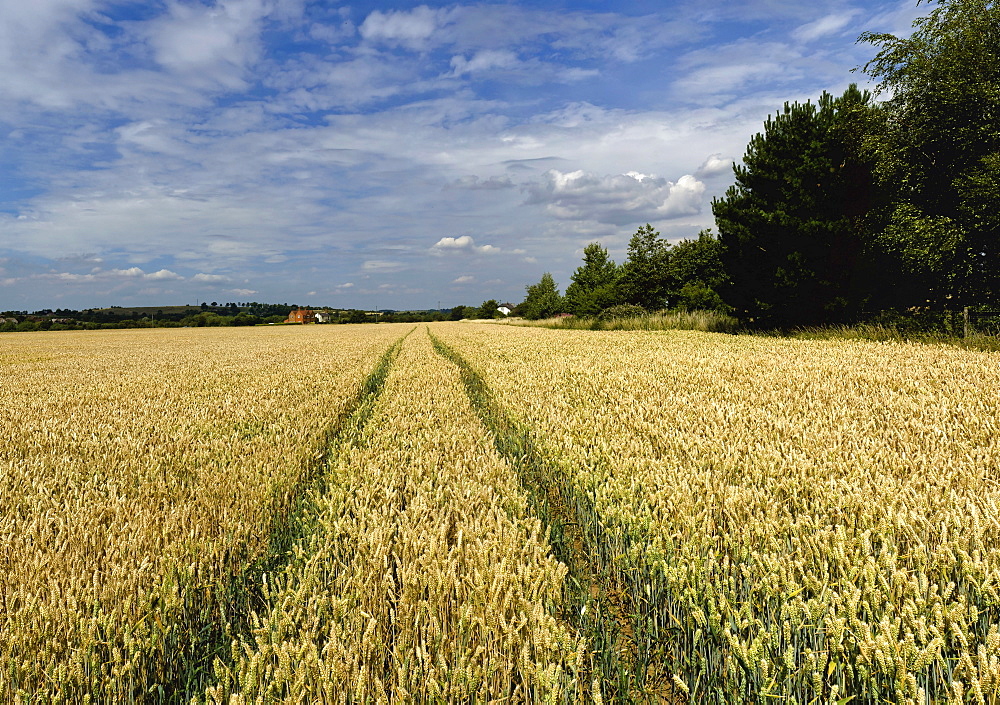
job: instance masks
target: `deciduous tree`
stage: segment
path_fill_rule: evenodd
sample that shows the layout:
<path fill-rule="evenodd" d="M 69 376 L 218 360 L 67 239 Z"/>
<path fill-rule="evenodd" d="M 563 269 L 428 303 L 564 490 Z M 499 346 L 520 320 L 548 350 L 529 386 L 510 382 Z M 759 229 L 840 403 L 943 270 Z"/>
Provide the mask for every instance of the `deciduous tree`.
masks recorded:
<path fill-rule="evenodd" d="M 669 286 L 667 266 L 669 255 L 669 245 L 651 225 L 647 224 L 640 227 L 630 240 L 627 259 L 622 267 L 618 283 L 618 297 L 622 303 L 638 305 L 649 311 L 660 309 L 666 306 Z"/>
<path fill-rule="evenodd" d="M 491 299 L 483 302 L 479 308 L 477 313 L 477 317 L 483 319 L 491 319 L 498 318 L 500 315 L 498 311 L 499 303 L 496 299 Z"/>
<path fill-rule="evenodd" d="M 566 288 L 565 299 L 566 312 L 579 316 L 595 316 L 603 310 L 618 303 L 616 288 L 620 270 L 614 261 L 609 258 L 607 250 L 595 241 L 584 248 L 583 264 L 571 275 L 572 283 Z"/>
<path fill-rule="evenodd" d="M 561 312 L 563 302 L 551 273 L 546 272 L 538 283 L 526 287 L 527 294 L 526 298 L 519 308 L 524 318 L 531 320 L 536 320 L 549 317 Z"/>
<path fill-rule="evenodd" d="M 668 263 L 668 277 L 671 303 L 675 308 L 692 309 L 728 311 L 732 309 L 724 302 L 717 291 L 725 285 L 727 279 L 721 257 L 722 245 L 718 238 L 709 230 L 702 230 L 695 239 L 685 239 L 671 247 Z"/>
<path fill-rule="evenodd" d="M 881 49 L 864 68 L 892 97 L 885 103 L 888 115 L 881 173 L 885 183 L 893 187 L 896 203 L 886 235 L 888 245 L 900 252 L 923 297 L 938 308 L 1000 299 L 1000 216 L 996 207 L 1000 200 L 1000 5 L 992 0 L 941 0 L 928 15 L 917 20 L 910 37 L 901 38 L 890 34 L 866 33 L 859 39 Z M 921 253 L 936 249 L 931 267 Z"/>

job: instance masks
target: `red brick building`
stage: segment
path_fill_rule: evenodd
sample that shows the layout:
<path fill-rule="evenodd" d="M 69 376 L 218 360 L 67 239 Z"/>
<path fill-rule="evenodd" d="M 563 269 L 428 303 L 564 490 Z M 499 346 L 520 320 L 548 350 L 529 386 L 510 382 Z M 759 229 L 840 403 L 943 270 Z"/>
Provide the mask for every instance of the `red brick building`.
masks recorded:
<path fill-rule="evenodd" d="M 285 322 L 288 323 L 297 323 L 301 324 L 308 323 L 314 323 L 316 320 L 314 312 L 308 309 L 297 309 L 290 312 Z"/>

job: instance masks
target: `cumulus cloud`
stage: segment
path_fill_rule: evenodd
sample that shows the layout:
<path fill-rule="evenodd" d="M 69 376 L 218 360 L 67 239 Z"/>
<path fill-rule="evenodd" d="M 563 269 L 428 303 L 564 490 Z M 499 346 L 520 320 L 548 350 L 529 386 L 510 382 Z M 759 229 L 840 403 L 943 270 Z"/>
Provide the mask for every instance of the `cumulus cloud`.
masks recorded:
<path fill-rule="evenodd" d="M 695 172 L 695 176 L 699 178 L 707 178 L 723 174 L 731 174 L 734 161 L 728 158 L 724 158 L 721 153 L 716 153 L 708 156 Z"/>
<path fill-rule="evenodd" d="M 197 273 L 192 277 L 192 281 L 204 283 L 212 283 L 225 282 L 229 281 L 229 277 L 224 275 L 201 273 Z"/>
<path fill-rule="evenodd" d="M 108 272 L 102 274 L 119 277 L 128 278 L 140 278 L 150 280 L 180 280 L 185 278 L 176 273 L 166 269 L 162 269 L 156 272 L 147 273 L 142 269 L 138 267 L 133 267 L 126 269 L 113 269 Z"/>
<path fill-rule="evenodd" d="M 701 211 L 705 184 L 691 175 L 684 175 L 674 182 L 651 175 L 632 172 L 615 176 L 601 176 L 579 170 L 567 173 L 549 169 L 543 180 L 528 186 L 528 203 L 542 205 L 555 217 L 566 220 L 590 220 L 622 226 L 637 222 L 666 219 L 694 215 Z"/>
<path fill-rule="evenodd" d="M 139 267 L 132 267 L 125 269 L 115 268 L 106 271 L 96 267 L 89 273 L 84 274 L 69 272 L 50 272 L 38 276 L 42 278 L 53 279 L 65 282 L 87 282 L 115 280 L 136 280 L 157 281 L 184 280 L 183 276 L 170 270 L 161 269 L 155 272 L 148 273 Z"/>
<path fill-rule="evenodd" d="M 145 279 L 156 280 L 182 280 L 184 277 L 172 271 L 165 269 L 160 269 L 160 270 L 145 275 Z"/>
<path fill-rule="evenodd" d="M 65 282 L 88 282 L 98 280 L 98 274 L 82 274 L 66 272 L 59 272 L 46 275 L 41 275 L 46 278 L 51 278 Z"/>
<path fill-rule="evenodd" d="M 384 12 L 376 10 L 370 13 L 359 28 L 360 33 L 364 39 L 371 41 L 381 41 L 416 48 L 422 47 L 438 28 L 443 12 L 421 5 L 409 11 L 396 11 Z"/>
<path fill-rule="evenodd" d="M 482 245 L 476 245 L 474 239 L 470 236 L 464 235 L 457 237 L 441 237 L 430 250 L 438 253 L 447 252 L 482 253 L 496 253 L 501 249 L 490 244 Z"/>
<path fill-rule="evenodd" d="M 468 275 L 464 275 L 458 277 L 453 280 L 453 283 L 458 284 L 464 284 L 471 283 L 475 282 L 475 277 Z"/>
<path fill-rule="evenodd" d="M 238 288 L 229 290 L 230 292 L 239 296 L 249 296 L 257 293 L 259 291 L 250 289 L 242 288 Z"/>

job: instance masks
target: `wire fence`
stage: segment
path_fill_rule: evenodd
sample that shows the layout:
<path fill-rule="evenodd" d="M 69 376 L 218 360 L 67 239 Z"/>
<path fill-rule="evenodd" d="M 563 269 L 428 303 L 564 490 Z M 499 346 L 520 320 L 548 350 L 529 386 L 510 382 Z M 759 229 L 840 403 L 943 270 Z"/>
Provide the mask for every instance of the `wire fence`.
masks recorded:
<path fill-rule="evenodd" d="M 962 312 L 962 331 L 963 337 L 969 337 L 972 335 L 1000 335 L 1000 311 L 982 310 L 978 310 L 971 307 L 965 307 Z"/>

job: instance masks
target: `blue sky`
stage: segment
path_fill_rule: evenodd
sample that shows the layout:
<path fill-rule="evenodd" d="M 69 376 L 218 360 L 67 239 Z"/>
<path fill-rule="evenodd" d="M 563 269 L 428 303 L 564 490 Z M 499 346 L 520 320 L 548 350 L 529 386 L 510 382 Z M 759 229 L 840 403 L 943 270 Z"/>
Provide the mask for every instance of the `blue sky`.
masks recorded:
<path fill-rule="evenodd" d="M 398 309 L 477 304 L 488 298 L 515 301 L 548 270 L 564 289 L 588 242 L 601 241 L 619 262 L 635 229 L 648 221 L 673 241 L 712 225 L 710 202 L 732 183 L 731 165 L 766 118 L 788 100 L 804 101 L 866 79 L 850 70 L 871 58 L 872 48 L 854 42 L 865 29 L 906 35 L 914 18 L 927 10 L 911 1 L 634 0 L 612 10 L 607 2 L 572 0 L 466 3 L 361 2 L 343 5 L 305 0 L 204 0 L 117 2 L 91 0 L 0 0 L 0 310 L 245 301 Z"/>

